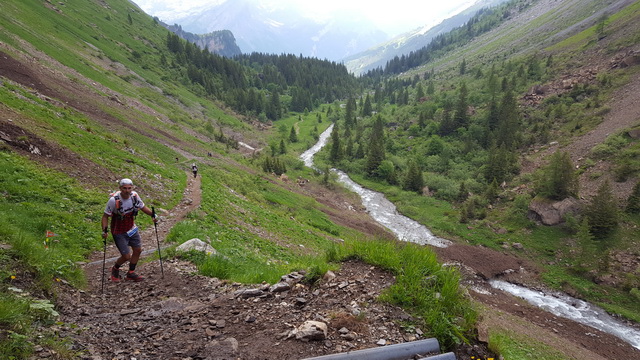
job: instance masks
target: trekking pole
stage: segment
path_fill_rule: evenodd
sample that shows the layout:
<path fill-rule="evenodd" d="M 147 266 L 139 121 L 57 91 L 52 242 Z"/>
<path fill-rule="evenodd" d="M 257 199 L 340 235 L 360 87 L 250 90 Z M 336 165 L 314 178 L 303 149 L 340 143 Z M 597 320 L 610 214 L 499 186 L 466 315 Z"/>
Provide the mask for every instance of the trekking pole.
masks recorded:
<path fill-rule="evenodd" d="M 157 241 L 158 253 L 161 269 L 162 278 L 164 278 L 164 274 L 162 260 L 160 249 L 159 238 L 158 236 L 157 223 L 154 221 L 154 224 L 156 236 Z M 155 209 L 152 205 L 152 218 L 155 219 L 156 215 L 155 213 Z"/>
<path fill-rule="evenodd" d="M 104 294 L 105 273 L 106 259 L 106 240 L 107 239 L 103 238 L 104 249 L 103 254 L 103 261 L 102 274 L 102 278 L 101 293 Z"/>

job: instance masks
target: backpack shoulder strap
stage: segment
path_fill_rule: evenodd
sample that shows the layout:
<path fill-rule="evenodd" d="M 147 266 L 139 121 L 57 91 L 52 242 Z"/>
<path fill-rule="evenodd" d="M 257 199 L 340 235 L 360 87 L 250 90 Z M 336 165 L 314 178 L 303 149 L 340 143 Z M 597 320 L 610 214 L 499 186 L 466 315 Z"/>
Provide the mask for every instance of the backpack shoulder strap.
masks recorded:
<path fill-rule="evenodd" d="M 114 208 L 116 213 L 121 213 L 121 204 L 120 191 L 117 191 L 111 194 L 115 201 L 115 205 Z"/>

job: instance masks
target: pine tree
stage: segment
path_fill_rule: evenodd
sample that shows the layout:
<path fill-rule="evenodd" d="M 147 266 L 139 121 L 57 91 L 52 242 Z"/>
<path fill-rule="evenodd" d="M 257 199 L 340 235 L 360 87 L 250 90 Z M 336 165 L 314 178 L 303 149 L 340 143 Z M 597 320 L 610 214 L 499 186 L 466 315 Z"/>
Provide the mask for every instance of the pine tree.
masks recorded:
<path fill-rule="evenodd" d="M 282 154 L 286 154 L 287 151 L 286 146 L 284 140 L 285 139 L 281 139 L 279 147 L 279 153 Z"/>
<path fill-rule="evenodd" d="M 515 162 L 514 156 L 503 146 L 498 147 L 494 144 L 489 150 L 487 163 L 484 170 L 484 176 L 487 181 L 491 181 L 495 180 L 499 183 L 506 181 L 509 176 L 514 165 L 511 163 Z"/>
<path fill-rule="evenodd" d="M 418 104 L 425 95 L 423 88 L 421 84 L 418 84 L 417 87 L 416 91 L 416 95 L 415 100 Z"/>
<path fill-rule="evenodd" d="M 448 136 L 453 134 L 457 128 L 455 123 L 452 117 L 451 118 L 450 110 L 446 107 L 445 106 L 440 124 L 438 132 L 439 135 L 444 136 Z"/>
<path fill-rule="evenodd" d="M 326 186 L 329 185 L 330 175 L 330 170 L 329 166 L 326 166 L 321 183 Z"/>
<path fill-rule="evenodd" d="M 372 115 L 372 106 L 370 98 L 368 94 L 366 95 L 365 101 L 362 107 L 362 116 L 366 117 Z"/>
<path fill-rule="evenodd" d="M 356 103 L 354 99 L 350 97 L 347 101 L 345 109 L 345 126 L 346 128 L 350 128 L 354 125 L 355 111 Z"/>
<path fill-rule="evenodd" d="M 460 186 L 458 192 L 457 201 L 461 203 L 467 200 L 467 199 L 469 195 L 468 191 L 466 188 L 465 183 L 463 180 L 460 184 Z"/>
<path fill-rule="evenodd" d="M 376 175 L 377 168 L 385 158 L 384 135 L 384 126 L 383 121 L 380 115 L 378 115 L 374 123 L 370 139 L 369 140 L 369 146 L 365 168 L 368 175 L 372 176 Z"/>
<path fill-rule="evenodd" d="M 290 131 L 289 140 L 292 143 L 297 143 L 298 141 L 297 132 L 296 134 L 295 126 L 292 126 Z"/>
<path fill-rule="evenodd" d="M 626 209 L 625 209 L 627 213 L 634 214 L 640 213 L 640 180 L 634 187 L 627 201 Z"/>
<path fill-rule="evenodd" d="M 588 243 L 589 242 L 593 240 L 594 240 L 594 236 L 591 234 L 590 229 L 589 222 L 587 217 L 583 217 L 578 227 L 578 230 L 576 236 L 580 241 Z"/>
<path fill-rule="evenodd" d="M 606 35 L 605 28 L 609 19 L 608 15 L 605 13 L 599 17 L 596 27 L 597 40 L 599 40 L 603 39 Z"/>
<path fill-rule="evenodd" d="M 516 99 L 510 91 L 504 94 L 504 96 L 500 104 L 498 111 L 498 119 L 496 129 L 494 132 L 494 138 L 499 146 L 504 145 L 509 150 L 514 150 L 518 147 L 519 143 L 520 115 L 516 101 Z"/>
<path fill-rule="evenodd" d="M 424 112 L 420 112 L 418 120 L 418 125 L 420 129 L 424 129 L 424 128 L 426 125 L 426 115 Z"/>
<path fill-rule="evenodd" d="M 462 127 L 467 127 L 469 122 L 469 117 L 467 113 L 468 109 L 468 105 L 467 100 L 468 91 L 465 83 L 462 84 L 460 88 L 459 96 L 454 115 L 453 120 L 453 127 L 456 129 Z"/>
<path fill-rule="evenodd" d="M 485 197 L 489 203 L 494 203 L 498 195 L 499 188 L 497 180 L 494 178 L 492 182 L 487 186 L 485 193 Z"/>
<path fill-rule="evenodd" d="M 273 171 L 273 169 L 270 157 L 266 157 L 265 161 L 263 163 L 263 170 L 265 173 L 269 173 Z"/>
<path fill-rule="evenodd" d="M 420 194 L 424 186 L 424 179 L 421 171 L 416 161 L 412 160 L 409 165 L 403 186 L 404 190 L 416 192 Z"/>
<path fill-rule="evenodd" d="M 466 202 L 464 202 L 461 207 L 460 210 L 460 215 L 459 222 L 463 224 L 464 224 L 468 223 L 470 219 L 469 214 L 469 204 Z"/>
<path fill-rule="evenodd" d="M 561 200 L 571 196 L 577 196 L 578 192 L 578 179 L 572 162 L 568 153 L 564 152 L 555 152 L 552 156 L 549 164 L 543 171 L 543 177 L 538 185 L 540 194 L 555 200 Z"/>
<path fill-rule="evenodd" d="M 346 154 L 347 158 L 352 159 L 354 155 L 354 149 L 353 151 L 354 145 L 353 141 L 351 137 L 348 137 L 347 144 L 345 151 L 345 156 Z"/>
<path fill-rule="evenodd" d="M 358 143 L 358 146 L 355 153 L 354 157 L 357 159 L 363 159 L 365 156 L 364 146 L 362 144 Z"/>
<path fill-rule="evenodd" d="M 487 81 L 487 89 L 492 98 L 493 97 L 494 97 L 497 91 L 498 83 L 497 85 L 498 80 L 496 75 L 495 72 L 495 64 L 493 64 Z"/>
<path fill-rule="evenodd" d="M 282 106 L 280 102 L 280 99 L 278 91 L 273 91 L 271 94 L 270 100 L 266 110 L 266 114 L 267 118 L 274 121 L 280 119 L 282 116 Z"/>
<path fill-rule="evenodd" d="M 381 105 L 383 98 L 382 93 L 381 86 L 377 86 L 374 93 L 374 101 L 377 105 Z"/>
<path fill-rule="evenodd" d="M 273 163 L 273 172 L 278 176 L 283 174 L 287 172 L 286 167 L 284 163 L 278 158 L 274 158 Z"/>
<path fill-rule="evenodd" d="M 432 95 L 435 93 L 435 86 L 433 80 L 430 80 L 428 84 L 427 90 L 427 94 Z"/>
<path fill-rule="evenodd" d="M 343 156 L 342 147 L 340 140 L 340 137 L 337 124 L 333 129 L 331 136 L 332 144 L 329 157 L 329 161 L 333 164 L 335 164 L 341 160 Z"/>
<path fill-rule="evenodd" d="M 617 200 L 613 194 L 610 183 L 606 180 L 599 188 L 597 192 L 586 209 L 585 214 L 588 220 L 592 234 L 593 234 L 597 237 L 603 237 L 610 233 L 614 229 L 618 226 L 618 213 Z"/>

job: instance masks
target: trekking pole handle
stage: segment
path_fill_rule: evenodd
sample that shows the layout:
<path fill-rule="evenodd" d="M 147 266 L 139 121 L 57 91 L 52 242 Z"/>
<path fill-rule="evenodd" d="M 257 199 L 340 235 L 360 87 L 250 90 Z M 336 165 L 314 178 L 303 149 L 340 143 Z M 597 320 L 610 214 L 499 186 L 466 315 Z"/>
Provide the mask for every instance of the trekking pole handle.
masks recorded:
<path fill-rule="evenodd" d="M 152 218 L 155 218 L 156 216 L 155 209 L 152 205 L 151 210 L 152 208 Z"/>

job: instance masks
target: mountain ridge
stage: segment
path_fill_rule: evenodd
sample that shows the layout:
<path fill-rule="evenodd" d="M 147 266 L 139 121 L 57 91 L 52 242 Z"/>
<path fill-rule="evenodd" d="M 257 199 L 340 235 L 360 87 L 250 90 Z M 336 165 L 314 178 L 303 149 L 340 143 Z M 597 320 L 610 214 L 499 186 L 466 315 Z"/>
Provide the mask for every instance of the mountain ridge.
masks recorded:
<path fill-rule="evenodd" d="M 463 25 L 480 10 L 498 5 L 508 0 L 479 0 L 459 13 L 441 21 L 436 25 L 426 28 L 420 28 L 397 36 L 383 44 L 370 48 L 363 52 L 349 56 L 343 59 L 344 63 L 351 72 L 358 74 L 366 73 L 367 71 L 378 68 L 383 68 L 387 62 L 397 56 L 406 55 L 428 45 L 437 36 Z"/>
<path fill-rule="evenodd" d="M 160 22 L 164 27 L 186 40 L 195 44 L 201 49 L 207 49 L 213 53 L 226 57 L 233 57 L 243 54 L 237 45 L 233 33 L 228 30 L 220 30 L 204 34 L 194 34 L 183 30 L 179 24 L 170 25 Z"/>

